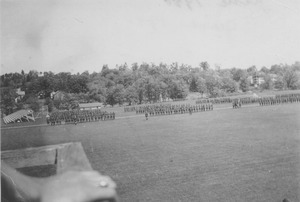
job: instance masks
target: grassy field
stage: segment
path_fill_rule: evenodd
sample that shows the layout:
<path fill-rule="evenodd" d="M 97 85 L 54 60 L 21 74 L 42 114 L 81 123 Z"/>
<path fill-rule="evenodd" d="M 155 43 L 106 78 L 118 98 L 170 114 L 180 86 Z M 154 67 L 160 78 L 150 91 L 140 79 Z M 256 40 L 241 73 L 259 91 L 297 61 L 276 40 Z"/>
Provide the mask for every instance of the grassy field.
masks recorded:
<path fill-rule="evenodd" d="M 1 150 L 16 149 L 77 141 L 82 142 L 85 151 L 94 169 L 112 177 L 118 183 L 118 192 L 122 201 L 279 201 L 286 197 L 292 201 L 300 201 L 300 104 L 295 104 L 260 107 L 245 107 L 235 110 L 222 108 L 214 111 L 180 115 L 150 117 L 147 122 L 143 115 L 137 116 L 133 113 L 126 113 L 129 117 L 122 116 L 116 120 L 81 124 L 77 125 L 49 126 L 14 129 L 1 129 Z"/>

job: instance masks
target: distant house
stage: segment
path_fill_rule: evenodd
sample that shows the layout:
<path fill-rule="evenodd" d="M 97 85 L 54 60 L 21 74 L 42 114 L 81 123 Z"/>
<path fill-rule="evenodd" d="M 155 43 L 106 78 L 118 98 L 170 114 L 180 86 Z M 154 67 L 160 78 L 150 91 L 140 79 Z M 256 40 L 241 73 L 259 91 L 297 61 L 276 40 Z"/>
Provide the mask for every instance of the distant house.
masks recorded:
<path fill-rule="evenodd" d="M 255 82 L 258 86 L 264 83 L 265 83 L 265 82 L 264 78 L 263 78 L 259 76 L 259 77 L 256 78 L 256 82 Z"/>
<path fill-rule="evenodd" d="M 82 110 L 86 110 L 101 109 L 103 107 L 103 103 L 96 102 L 94 103 L 80 103 L 79 105 L 79 109 Z"/>
<path fill-rule="evenodd" d="M 61 91 L 55 91 L 57 92 L 52 92 L 50 95 L 53 100 L 63 100 L 65 96 L 65 93 Z"/>
<path fill-rule="evenodd" d="M 250 84 L 256 87 L 259 86 L 265 82 L 265 81 L 263 77 L 259 75 L 254 75 L 256 76 L 249 76 L 248 78 L 250 82 Z"/>
<path fill-rule="evenodd" d="M 274 74 L 269 74 L 269 75 L 271 78 L 272 82 L 273 82 L 277 81 L 278 77 L 278 75 Z"/>
<path fill-rule="evenodd" d="M 15 101 L 16 103 L 22 99 L 25 95 L 25 91 L 21 91 L 21 90 L 19 87 L 16 91 L 17 97 L 16 96 Z"/>
<path fill-rule="evenodd" d="M 54 99 L 54 97 L 56 93 L 56 91 L 55 93 L 54 91 L 50 93 L 50 98 L 53 99 Z"/>
<path fill-rule="evenodd" d="M 24 97 L 25 95 L 25 91 L 21 91 L 21 88 L 18 88 L 16 91 L 16 92 L 18 95 L 19 96 Z"/>
<path fill-rule="evenodd" d="M 43 77 L 44 75 L 44 73 L 42 72 L 38 72 L 38 77 Z"/>

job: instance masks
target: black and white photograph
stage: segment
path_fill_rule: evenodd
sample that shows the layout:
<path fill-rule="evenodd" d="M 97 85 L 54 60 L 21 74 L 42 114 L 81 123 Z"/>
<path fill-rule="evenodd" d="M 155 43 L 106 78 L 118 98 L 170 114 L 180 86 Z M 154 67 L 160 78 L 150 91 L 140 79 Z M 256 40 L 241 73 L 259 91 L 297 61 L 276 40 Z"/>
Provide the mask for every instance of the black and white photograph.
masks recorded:
<path fill-rule="evenodd" d="M 1 167 L 1 201 L 8 202 L 202 202 L 300 202 L 300 0 L 0 0 L 0 43 Z"/>

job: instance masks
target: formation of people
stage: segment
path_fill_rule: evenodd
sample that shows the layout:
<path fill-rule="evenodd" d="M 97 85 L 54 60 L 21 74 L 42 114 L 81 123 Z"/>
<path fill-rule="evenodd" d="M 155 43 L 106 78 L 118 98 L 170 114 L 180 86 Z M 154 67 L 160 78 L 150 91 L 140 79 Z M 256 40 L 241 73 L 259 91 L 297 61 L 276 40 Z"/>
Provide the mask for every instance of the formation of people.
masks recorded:
<path fill-rule="evenodd" d="M 300 94 L 298 95 L 290 94 L 292 95 L 279 95 L 271 97 L 264 97 L 260 98 L 258 102 L 260 106 L 272 105 L 283 104 L 291 103 L 300 102 Z"/>
<path fill-rule="evenodd" d="M 300 102 L 300 93 L 294 93 L 292 94 L 280 94 L 272 96 L 262 97 L 227 97 L 217 98 L 201 99 L 196 101 L 196 105 L 186 104 L 180 104 L 176 105 L 169 103 L 163 104 L 139 105 L 124 107 L 124 112 L 136 112 L 136 114 L 140 114 L 145 113 L 146 119 L 148 119 L 148 116 L 163 115 L 190 113 L 201 111 L 206 111 L 213 110 L 213 105 L 216 104 L 227 103 L 231 103 L 234 109 L 240 108 L 244 105 L 251 104 L 258 104 L 261 106 L 267 105 L 271 105 L 285 103 L 289 103 Z"/>
<path fill-rule="evenodd" d="M 246 97 L 236 98 L 225 97 L 221 98 L 213 98 L 197 100 L 196 103 L 196 104 L 211 103 L 216 104 L 231 103 L 236 102 L 237 99 L 239 99 L 242 105 L 243 104 L 250 104 L 257 103 L 259 99 L 260 98 L 254 97 Z"/>
<path fill-rule="evenodd" d="M 148 116 L 167 115 L 178 114 L 191 113 L 205 111 L 209 111 L 213 110 L 213 106 L 212 102 L 207 104 L 200 105 L 182 104 L 175 105 L 167 104 L 155 105 L 151 105 L 141 106 L 136 109 L 136 114 L 142 114 L 144 113 L 150 115 Z"/>
<path fill-rule="evenodd" d="M 136 107 L 138 106 L 127 106 L 129 107 L 124 107 L 124 112 L 132 112 L 136 111 Z"/>
<path fill-rule="evenodd" d="M 215 104 L 230 103 L 236 103 L 238 99 L 239 101 L 242 105 L 246 104 L 250 104 L 259 103 L 261 106 L 261 102 L 265 102 L 274 103 L 274 102 L 279 103 L 295 102 L 299 102 L 300 97 L 300 93 L 295 93 L 291 94 L 280 94 L 272 96 L 256 97 L 243 97 L 233 98 L 229 97 L 215 98 L 201 99 L 196 101 L 196 104 L 200 104 L 211 103 Z"/>
<path fill-rule="evenodd" d="M 149 105 L 141 104 L 143 105 L 138 105 L 128 106 L 124 107 L 124 112 L 135 112 L 135 111 L 140 109 L 140 107 L 148 106 Z M 186 101 L 186 99 L 173 99 L 172 102 L 179 102 Z M 171 103 L 157 103 L 155 104 L 148 104 L 151 105 L 171 105 Z"/>
<path fill-rule="evenodd" d="M 257 103 L 261 106 L 270 105 L 282 104 L 291 103 L 300 102 L 300 94 L 278 94 L 280 95 L 262 97 L 258 98 L 250 98 L 252 99 L 246 98 L 239 98 L 233 99 L 232 104 L 233 108 L 239 108 L 243 105 L 246 104 L 250 104 Z"/>
<path fill-rule="evenodd" d="M 287 99 L 288 100 L 292 102 L 295 102 L 293 101 L 299 102 L 300 97 L 300 93 L 294 93 L 290 94 L 280 94 L 275 96 L 275 98 Z"/>
<path fill-rule="evenodd" d="M 100 109 L 97 109 L 93 110 L 81 110 L 61 111 L 57 111 L 50 114 L 50 116 L 47 116 L 47 124 L 55 125 L 59 125 L 63 123 L 68 124 L 74 123 L 75 124 L 83 122 L 101 121 L 110 120 L 114 120 L 115 118 L 115 114 L 114 112 L 110 112 L 102 111 Z"/>
<path fill-rule="evenodd" d="M 145 108 L 150 108 L 150 105 L 152 109 L 154 107 L 155 109 L 155 106 L 171 106 L 171 103 L 165 103 L 163 104 L 157 104 L 143 105 L 139 105 L 124 107 L 124 112 L 134 112 L 144 110 L 145 112 Z"/>
<path fill-rule="evenodd" d="M 230 103 L 232 102 L 232 98 L 228 97 L 221 97 L 219 98 L 202 98 L 196 101 L 196 104 L 205 104 L 210 103 L 215 104 Z"/>
<path fill-rule="evenodd" d="M 233 99 L 235 101 L 238 99 L 242 105 L 247 104 L 251 104 L 258 103 L 259 99 L 258 97 L 245 97 L 241 98 Z"/>

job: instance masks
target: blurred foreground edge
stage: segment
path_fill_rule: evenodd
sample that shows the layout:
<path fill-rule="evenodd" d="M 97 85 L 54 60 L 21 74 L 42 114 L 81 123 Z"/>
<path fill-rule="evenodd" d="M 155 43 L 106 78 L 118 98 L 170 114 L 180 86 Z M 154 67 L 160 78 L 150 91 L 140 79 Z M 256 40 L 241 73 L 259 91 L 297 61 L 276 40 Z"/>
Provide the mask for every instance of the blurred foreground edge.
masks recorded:
<path fill-rule="evenodd" d="M 80 142 L 73 142 L 71 143 L 59 144 L 39 147 L 22 149 L 18 150 L 9 150 L 1 152 L 1 161 L 3 161 L 8 165 L 15 169 L 32 168 L 42 166 L 54 166 L 57 174 L 61 174 L 67 171 L 89 171 L 93 170 L 89 161 Z M 5 182 L 12 185 L 8 187 L 13 187 L 16 189 L 20 187 L 28 186 L 34 189 L 38 189 L 38 186 L 44 182 L 47 178 L 33 178 L 46 175 L 42 173 L 33 173 L 33 177 L 23 176 L 16 172 L 12 173 L 10 172 L 11 175 L 16 175 L 18 180 L 12 180 L 9 176 Z M 26 193 L 21 190 L 15 190 L 18 195 L 22 195 L 12 199 L 12 195 L 8 193 L 10 191 L 5 189 L 5 187 L 1 186 L 1 201 L 7 201 L 7 199 L 14 201 L 31 201 L 30 193 Z M 106 200 L 99 200 L 104 201 L 113 202 L 118 201 L 113 198 Z M 1 176 L 1 185 L 3 185 L 3 181 Z M 1 169 L 4 169 L 4 165 L 1 165 Z M 5 174 L 2 171 L 1 174 Z"/>

